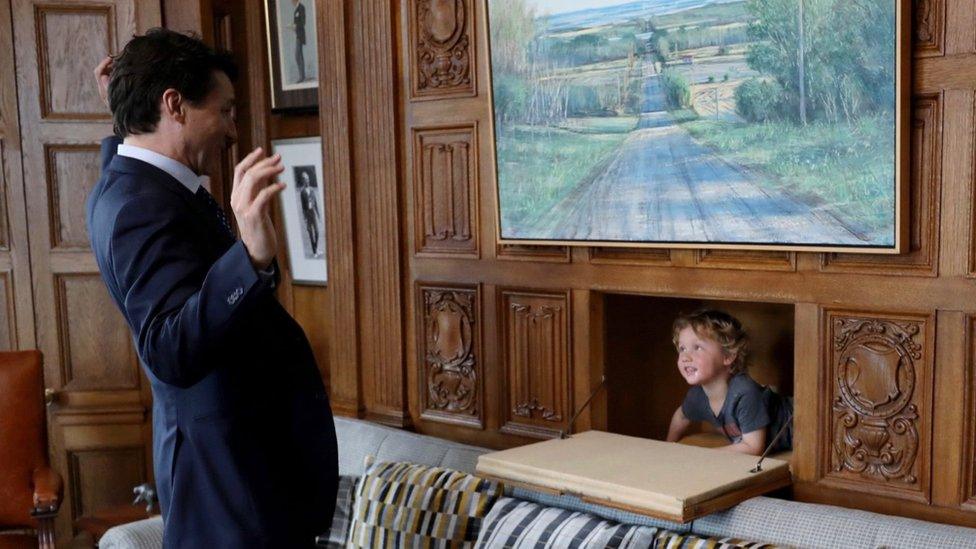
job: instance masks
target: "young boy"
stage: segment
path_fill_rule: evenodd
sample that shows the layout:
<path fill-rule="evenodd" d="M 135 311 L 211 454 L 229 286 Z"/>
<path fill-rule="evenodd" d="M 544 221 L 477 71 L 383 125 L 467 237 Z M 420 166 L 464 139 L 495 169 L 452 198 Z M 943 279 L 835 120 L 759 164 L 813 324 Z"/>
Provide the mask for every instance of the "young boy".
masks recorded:
<path fill-rule="evenodd" d="M 673 338 L 678 354 L 677 368 L 691 387 L 682 404 L 673 415 L 667 437 L 668 442 L 679 441 L 693 421 L 706 421 L 717 427 L 731 443 L 723 449 L 759 456 L 793 414 L 791 402 L 753 380 L 746 372 L 746 357 L 748 338 L 739 321 L 725 312 L 716 310 L 701 310 L 692 314 L 679 316 L 674 322 Z M 792 449 L 792 428 L 790 424 L 776 442 L 773 453 Z"/>

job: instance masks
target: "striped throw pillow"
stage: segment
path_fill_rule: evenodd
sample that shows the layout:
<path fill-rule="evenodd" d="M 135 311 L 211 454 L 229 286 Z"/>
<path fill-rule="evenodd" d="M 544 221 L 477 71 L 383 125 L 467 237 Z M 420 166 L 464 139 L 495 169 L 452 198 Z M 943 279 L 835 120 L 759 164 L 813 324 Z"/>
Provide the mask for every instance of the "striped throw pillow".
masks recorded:
<path fill-rule="evenodd" d="M 540 505 L 532 502 L 506 497 L 497 502 L 487 517 L 478 541 L 478 547 L 493 548 L 531 549 L 539 547 L 552 548 L 598 548 L 644 549 L 653 547 L 660 529 L 653 527 L 621 524 L 578 511 Z"/>
<path fill-rule="evenodd" d="M 363 475 L 356 492 L 352 525 L 348 540 L 348 547 L 404 547 L 459 548 L 473 547 L 479 535 L 482 521 L 502 493 L 502 486 L 495 482 L 454 470 L 401 462 L 372 464 Z"/>
<path fill-rule="evenodd" d="M 654 548 L 659 549 L 776 549 L 776 546 L 763 543 L 751 542 L 733 538 L 701 537 L 690 534 L 681 534 L 663 530 L 658 534 Z"/>

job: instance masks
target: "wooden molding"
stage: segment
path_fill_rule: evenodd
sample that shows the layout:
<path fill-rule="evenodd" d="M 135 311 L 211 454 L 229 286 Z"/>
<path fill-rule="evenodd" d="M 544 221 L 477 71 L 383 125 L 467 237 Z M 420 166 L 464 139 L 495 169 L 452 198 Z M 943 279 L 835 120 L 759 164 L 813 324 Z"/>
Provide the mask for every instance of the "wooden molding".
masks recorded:
<path fill-rule="evenodd" d="M 946 0 L 913 0 L 913 12 L 914 18 L 912 42 L 915 57 L 931 57 L 945 55 L 945 32 Z"/>
<path fill-rule="evenodd" d="M 593 247 L 587 248 L 589 255 L 589 262 L 594 264 L 643 266 L 647 265 L 660 266 L 669 266 L 672 262 L 672 254 L 670 249 L 662 248 L 658 249 L 603 247 Z"/>
<path fill-rule="evenodd" d="M 697 249 L 695 253 L 695 265 L 699 267 L 750 270 L 789 271 L 796 271 L 796 252 L 780 251 L 732 250 L 711 249 Z"/>

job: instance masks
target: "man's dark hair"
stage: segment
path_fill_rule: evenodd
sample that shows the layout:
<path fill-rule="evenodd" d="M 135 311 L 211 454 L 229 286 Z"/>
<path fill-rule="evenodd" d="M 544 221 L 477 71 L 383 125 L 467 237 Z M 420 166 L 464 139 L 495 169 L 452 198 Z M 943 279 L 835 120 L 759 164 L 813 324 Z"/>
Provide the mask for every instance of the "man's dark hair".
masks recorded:
<path fill-rule="evenodd" d="M 237 67 L 229 53 L 212 49 L 196 37 L 160 28 L 152 28 L 145 35 L 134 37 L 114 60 L 108 92 L 115 133 L 121 137 L 154 132 L 160 119 L 159 103 L 165 90 L 172 88 L 178 91 L 189 103 L 198 103 L 208 95 L 215 85 L 212 71 L 223 71 L 233 82 L 237 75 Z"/>

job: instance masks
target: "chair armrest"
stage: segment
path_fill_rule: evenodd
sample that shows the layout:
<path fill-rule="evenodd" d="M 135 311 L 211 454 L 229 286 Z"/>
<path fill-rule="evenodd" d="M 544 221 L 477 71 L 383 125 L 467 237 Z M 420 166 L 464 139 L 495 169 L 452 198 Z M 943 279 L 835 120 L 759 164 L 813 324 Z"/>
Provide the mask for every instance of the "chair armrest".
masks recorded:
<path fill-rule="evenodd" d="M 33 483 L 34 491 L 33 498 L 34 508 L 32 513 L 36 516 L 40 514 L 52 513 L 56 513 L 60 506 L 63 487 L 62 479 L 59 473 L 48 466 L 44 466 L 34 470 L 33 475 Z"/>

